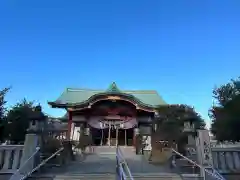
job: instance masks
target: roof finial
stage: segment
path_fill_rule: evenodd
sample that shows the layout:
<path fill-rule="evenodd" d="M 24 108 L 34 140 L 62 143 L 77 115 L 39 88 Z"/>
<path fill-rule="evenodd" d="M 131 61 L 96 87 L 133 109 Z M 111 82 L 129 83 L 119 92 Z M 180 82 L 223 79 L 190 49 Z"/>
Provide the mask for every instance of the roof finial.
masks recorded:
<path fill-rule="evenodd" d="M 107 90 L 109 92 L 121 92 L 117 86 L 115 82 L 112 82 Z"/>

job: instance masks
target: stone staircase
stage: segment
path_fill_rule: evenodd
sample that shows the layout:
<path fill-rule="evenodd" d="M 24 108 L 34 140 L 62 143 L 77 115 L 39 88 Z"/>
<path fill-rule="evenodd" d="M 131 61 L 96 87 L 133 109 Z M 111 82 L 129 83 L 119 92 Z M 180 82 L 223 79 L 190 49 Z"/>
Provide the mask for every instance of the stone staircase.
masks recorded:
<path fill-rule="evenodd" d="M 54 180 L 116 180 L 116 178 L 115 174 L 70 174 L 68 175 L 60 175 L 55 177 Z"/>
<path fill-rule="evenodd" d="M 135 153 L 135 149 L 132 147 L 122 147 L 121 149 L 123 153 L 124 158 L 125 158 L 128 165 L 130 169 L 133 174 L 137 174 L 142 173 L 140 174 L 147 173 L 153 174 L 155 175 L 161 173 L 172 173 L 172 171 L 169 164 L 165 164 L 159 165 L 152 164 L 142 155 L 138 155 Z"/>
<path fill-rule="evenodd" d="M 73 162 L 69 164 L 63 169 L 59 169 L 58 172 L 53 173 L 52 171 L 53 176 L 52 180 L 112 180 L 116 180 L 116 147 L 109 147 L 105 146 L 99 147 L 94 147 L 92 151 L 85 157 L 83 161 L 79 160 Z M 131 171 L 134 180 L 183 180 L 178 174 L 171 172 L 169 168 L 159 166 L 155 166 L 151 164 L 149 164 L 147 160 L 141 155 L 136 155 L 134 147 L 121 147 L 122 152 Z M 127 179 L 131 179 L 128 176 Z"/>
<path fill-rule="evenodd" d="M 200 172 L 200 171 L 199 167 L 194 166 L 194 165 L 187 160 L 183 158 L 180 158 L 176 159 L 176 164 L 179 169 L 179 171 L 183 174 L 199 174 Z M 197 156 L 196 154 L 188 155 L 190 154 L 186 155 L 187 158 L 193 160 L 191 161 L 197 162 Z"/>

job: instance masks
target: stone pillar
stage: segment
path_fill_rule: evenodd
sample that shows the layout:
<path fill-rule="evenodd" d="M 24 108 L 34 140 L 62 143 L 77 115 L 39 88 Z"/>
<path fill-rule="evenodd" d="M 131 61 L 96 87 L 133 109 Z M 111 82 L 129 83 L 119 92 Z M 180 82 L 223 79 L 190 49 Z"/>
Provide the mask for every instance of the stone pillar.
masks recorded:
<path fill-rule="evenodd" d="M 70 140 L 72 127 L 72 112 L 70 111 L 68 111 L 68 127 L 67 140 Z"/>
<path fill-rule="evenodd" d="M 101 121 L 100 123 L 101 135 L 101 143 L 100 144 L 102 147 L 103 143 L 103 137 L 104 133 L 103 135 L 104 131 L 103 133 L 104 125 Z"/>
<path fill-rule="evenodd" d="M 82 127 L 81 123 L 74 123 L 75 128 L 75 132 L 73 138 L 74 141 L 79 141 L 80 139 L 80 138 L 82 131 Z"/>
<path fill-rule="evenodd" d="M 111 144 L 111 123 L 109 123 L 108 127 L 109 125 L 108 130 L 108 136 L 107 143 L 109 147 Z"/>
<path fill-rule="evenodd" d="M 210 142 L 209 130 L 198 130 L 198 137 L 196 139 L 196 143 L 197 153 L 198 163 L 205 168 L 211 167 L 213 166 L 213 162 L 211 149 Z M 201 175 L 205 178 L 206 173 L 202 170 L 201 171 Z"/>
<path fill-rule="evenodd" d="M 124 136 L 125 146 L 127 146 L 127 131 L 128 130 L 124 129 Z"/>
<path fill-rule="evenodd" d="M 30 158 L 36 151 L 39 143 L 39 137 L 35 134 L 26 134 L 24 145 L 23 154 L 21 160 L 20 168 L 20 172 L 21 174 L 25 174 L 31 171 L 34 167 L 35 166 L 34 161 L 36 158 L 36 154 L 34 157 Z M 28 161 L 25 165 L 25 163 L 28 159 Z"/>
<path fill-rule="evenodd" d="M 84 124 L 82 123 L 80 124 L 79 135 L 79 139 L 83 136 L 85 132 L 84 131 Z"/>
<path fill-rule="evenodd" d="M 137 147 L 136 146 L 136 136 L 139 135 L 139 128 L 135 128 L 133 134 L 133 146 Z"/>
<path fill-rule="evenodd" d="M 119 129 L 120 128 L 116 127 L 116 146 L 118 146 L 118 139 L 119 133 L 118 135 L 119 131 Z"/>
<path fill-rule="evenodd" d="M 90 134 L 90 128 L 89 127 L 85 127 L 84 131 L 84 135 L 88 144 L 86 145 L 88 145 L 85 150 L 86 152 L 90 152 L 90 146 L 92 145 L 91 142 L 92 144 Z"/>

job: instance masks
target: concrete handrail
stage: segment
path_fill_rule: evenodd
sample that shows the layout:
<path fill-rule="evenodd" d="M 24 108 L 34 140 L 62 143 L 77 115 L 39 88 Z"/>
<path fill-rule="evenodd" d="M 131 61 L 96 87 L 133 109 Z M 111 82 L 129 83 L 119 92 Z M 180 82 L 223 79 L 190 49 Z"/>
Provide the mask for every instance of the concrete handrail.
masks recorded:
<path fill-rule="evenodd" d="M 211 172 L 202 166 L 193 161 L 180 153 L 174 149 L 172 149 L 173 152 L 185 159 L 189 162 L 193 164 L 194 166 L 198 167 L 205 172 L 218 180 L 225 180 L 225 178 L 221 176 L 221 174 L 212 167 L 211 166 L 211 170 L 212 168 L 214 173 Z"/>
<path fill-rule="evenodd" d="M 130 180 L 134 180 L 132 176 L 131 172 L 126 161 L 120 148 L 118 147 L 120 146 L 117 146 L 116 151 L 117 160 L 118 159 L 120 160 L 124 163 L 118 162 L 120 164 L 118 164 L 120 167 L 120 172 L 121 170 L 124 177 L 124 179 L 126 179 L 126 175 L 122 166 L 122 164 L 124 164 L 126 168 L 126 170 L 129 176 Z"/>
<path fill-rule="evenodd" d="M 44 160 L 37 166 L 31 171 L 24 176 L 20 179 L 18 180 L 24 180 L 37 170 L 42 166 L 46 164 L 48 161 L 54 157 L 59 153 L 65 149 L 63 147 L 61 148 L 51 155 L 51 156 Z"/>
<path fill-rule="evenodd" d="M 37 147 L 35 152 L 24 162 L 22 163 L 19 169 L 17 169 L 17 172 L 16 170 L 12 176 L 11 176 L 10 180 L 15 180 L 16 178 L 16 176 L 20 175 L 20 170 L 27 165 L 28 162 L 34 157 L 35 157 L 35 155 L 39 152 L 40 148 L 41 147 Z"/>

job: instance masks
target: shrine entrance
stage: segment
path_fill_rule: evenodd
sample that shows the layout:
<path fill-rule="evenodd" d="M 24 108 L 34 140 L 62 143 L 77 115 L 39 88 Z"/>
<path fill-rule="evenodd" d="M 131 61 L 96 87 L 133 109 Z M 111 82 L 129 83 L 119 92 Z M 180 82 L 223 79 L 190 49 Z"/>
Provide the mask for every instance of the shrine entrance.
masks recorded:
<path fill-rule="evenodd" d="M 87 126 L 91 128 L 92 144 L 96 146 L 115 146 L 117 145 L 130 146 L 134 145 L 134 138 L 135 140 L 134 132 L 134 128 L 138 127 L 138 120 L 137 122 L 138 115 L 142 115 L 142 111 L 137 111 L 135 105 L 127 101 L 117 100 L 102 100 L 95 103 L 91 106 L 91 116 L 89 116 L 87 122 Z"/>
<path fill-rule="evenodd" d="M 93 145 L 98 146 L 114 146 L 118 145 L 125 146 L 132 146 L 133 144 L 134 132 L 134 128 L 131 128 L 125 129 L 123 123 L 122 125 L 118 123 L 109 121 L 109 122 L 104 124 L 105 127 L 100 129 L 92 127 L 91 129 L 92 133 L 92 135 Z"/>

